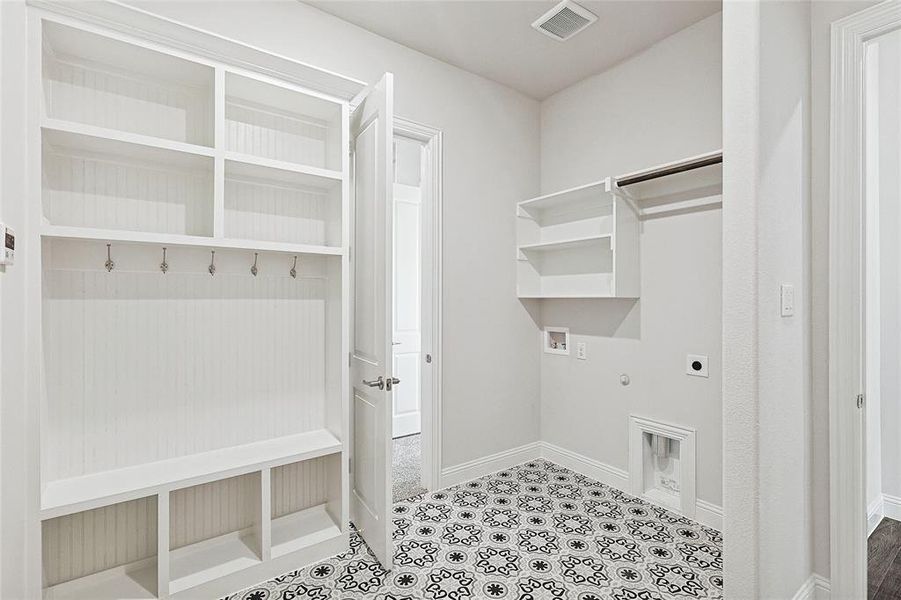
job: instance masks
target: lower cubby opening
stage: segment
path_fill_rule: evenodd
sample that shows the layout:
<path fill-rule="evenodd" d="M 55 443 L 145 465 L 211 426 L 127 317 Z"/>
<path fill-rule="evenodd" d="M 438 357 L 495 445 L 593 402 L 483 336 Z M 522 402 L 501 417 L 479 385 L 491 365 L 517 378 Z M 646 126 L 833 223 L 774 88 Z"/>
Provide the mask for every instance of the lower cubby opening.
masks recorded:
<path fill-rule="evenodd" d="M 157 597 L 157 498 L 153 496 L 53 518 L 42 522 L 43 588 L 43 600 L 94 600 L 149 599 Z"/>
<path fill-rule="evenodd" d="M 271 470 L 271 550 L 273 558 L 288 554 L 341 535 L 342 531 L 341 478 L 341 454 L 337 453 L 313 459 L 284 465 Z"/>
<path fill-rule="evenodd" d="M 262 556 L 261 474 L 256 472 L 170 492 L 170 512 L 169 535 L 170 540 L 169 569 L 170 574 L 169 593 L 175 594 L 258 564 Z"/>

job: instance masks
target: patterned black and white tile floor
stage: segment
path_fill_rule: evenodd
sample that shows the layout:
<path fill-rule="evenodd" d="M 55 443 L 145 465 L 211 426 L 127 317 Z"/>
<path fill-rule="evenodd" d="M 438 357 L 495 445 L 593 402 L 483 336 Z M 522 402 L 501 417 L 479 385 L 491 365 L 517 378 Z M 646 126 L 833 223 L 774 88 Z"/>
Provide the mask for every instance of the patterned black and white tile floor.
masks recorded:
<path fill-rule="evenodd" d="M 444 490 L 410 498 L 394 505 L 395 564 L 391 573 L 381 569 L 357 534 L 352 535 L 350 551 L 229 596 L 226 600 L 420 600 L 506 599 L 527 600 L 656 600 L 693 598 L 722 599 L 722 538 L 719 532 L 645 502 L 545 460 L 537 460 Z"/>

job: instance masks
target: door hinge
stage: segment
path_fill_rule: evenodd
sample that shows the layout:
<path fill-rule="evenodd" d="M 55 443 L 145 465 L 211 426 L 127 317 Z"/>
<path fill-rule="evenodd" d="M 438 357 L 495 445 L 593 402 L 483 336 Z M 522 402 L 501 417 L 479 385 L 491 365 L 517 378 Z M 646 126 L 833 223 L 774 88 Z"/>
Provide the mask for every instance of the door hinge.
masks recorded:
<path fill-rule="evenodd" d="M 348 472 L 351 473 L 353 472 L 352 467 L 352 457 L 349 457 L 348 460 Z"/>
<path fill-rule="evenodd" d="M 857 404 L 857 408 L 862 408 L 865 402 L 865 397 L 863 393 L 857 395 L 857 400 L 856 398 Z"/>

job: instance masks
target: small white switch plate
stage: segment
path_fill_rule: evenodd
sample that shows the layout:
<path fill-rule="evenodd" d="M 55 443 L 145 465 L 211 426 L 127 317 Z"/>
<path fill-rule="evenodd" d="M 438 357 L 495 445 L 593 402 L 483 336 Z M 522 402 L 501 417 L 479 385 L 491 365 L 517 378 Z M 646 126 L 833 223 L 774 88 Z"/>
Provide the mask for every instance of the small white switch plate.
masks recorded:
<path fill-rule="evenodd" d="M 794 315 L 794 289 L 792 284 L 781 284 L 780 289 L 781 317 L 789 317 Z"/>
<path fill-rule="evenodd" d="M 708 370 L 708 357 L 705 355 L 694 355 L 688 354 L 686 362 L 686 371 L 687 375 L 707 378 L 709 377 Z"/>
<path fill-rule="evenodd" d="M 577 349 L 576 358 L 580 360 L 587 360 L 586 342 L 578 342 L 576 349 Z"/>

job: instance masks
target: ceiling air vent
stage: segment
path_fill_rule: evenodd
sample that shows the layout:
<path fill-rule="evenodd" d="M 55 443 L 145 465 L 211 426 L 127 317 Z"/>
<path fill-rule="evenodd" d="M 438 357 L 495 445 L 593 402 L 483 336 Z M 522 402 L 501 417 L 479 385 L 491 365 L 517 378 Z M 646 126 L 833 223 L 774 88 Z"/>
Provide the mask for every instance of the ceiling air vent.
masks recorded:
<path fill-rule="evenodd" d="M 562 2 L 536 20 L 532 25 L 536 30 L 558 41 L 565 41 L 581 31 L 596 21 L 598 17 L 590 11 L 570 0 L 564 0 Z"/>

